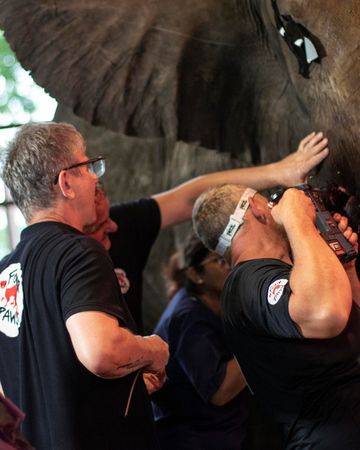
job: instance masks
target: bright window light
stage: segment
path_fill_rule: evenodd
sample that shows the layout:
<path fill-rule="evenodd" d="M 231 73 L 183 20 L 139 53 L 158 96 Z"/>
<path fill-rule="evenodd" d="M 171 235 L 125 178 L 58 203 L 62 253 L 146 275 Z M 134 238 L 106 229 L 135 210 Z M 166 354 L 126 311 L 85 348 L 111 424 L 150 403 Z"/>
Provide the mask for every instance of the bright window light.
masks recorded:
<path fill-rule="evenodd" d="M 50 121 L 53 119 L 57 105 L 57 102 L 52 98 L 40 87 L 35 84 L 28 72 L 22 69 L 20 65 L 12 54 L 7 54 L 0 59 L 0 107 L 5 107 L 0 114 L 0 147 L 4 147 L 8 141 L 12 139 L 18 127 L 10 126 L 16 124 L 23 124 L 29 122 Z M 20 234 L 22 230 L 26 225 L 25 220 L 18 208 L 14 205 L 10 195 L 0 177 L 0 259 L 14 248 L 20 239 Z M 34 111 L 30 112 L 24 111 L 18 98 L 8 96 L 15 84 L 16 86 L 16 92 L 24 98 L 28 99 L 34 103 L 35 107 Z M 9 67 L 16 65 L 15 75 L 15 81 L 8 80 L 2 75 Z M 2 34 L 0 31 L 0 39 L 3 39 Z"/>

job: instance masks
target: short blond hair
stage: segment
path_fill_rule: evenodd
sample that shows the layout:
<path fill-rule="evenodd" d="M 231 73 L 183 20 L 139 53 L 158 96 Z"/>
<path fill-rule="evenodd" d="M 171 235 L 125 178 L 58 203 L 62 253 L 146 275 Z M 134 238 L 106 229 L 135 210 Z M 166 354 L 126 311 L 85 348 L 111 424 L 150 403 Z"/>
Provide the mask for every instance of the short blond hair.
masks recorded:
<path fill-rule="evenodd" d="M 220 237 L 228 223 L 231 214 L 233 214 L 241 196 L 247 187 L 239 185 L 228 184 L 209 189 L 199 196 L 194 205 L 192 216 L 194 229 L 197 235 L 206 247 L 213 251 L 215 251 L 217 245 Z"/>

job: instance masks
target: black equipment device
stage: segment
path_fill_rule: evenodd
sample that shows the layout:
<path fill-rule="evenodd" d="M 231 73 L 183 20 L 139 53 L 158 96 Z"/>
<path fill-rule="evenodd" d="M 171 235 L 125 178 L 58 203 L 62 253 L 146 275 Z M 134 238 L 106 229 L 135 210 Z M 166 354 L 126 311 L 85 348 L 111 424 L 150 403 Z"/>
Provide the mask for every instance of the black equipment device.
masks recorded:
<path fill-rule="evenodd" d="M 317 188 L 313 188 L 307 184 L 303 184 L 294 187 L 304 191 L 307 196 L 311 199 L 316 211 L 316 226 L 323 238 L 338 257 L 341 262 L 348 262 L 356 258 L 357 253 L 351 243 L 346 239 L 341 231 L 340 231 L 336 222 L 329 211 L 325 207 L 323 199 L 323 191 Z M 270 196 L 271 200 L 274 204 L 278 203 L 285 189 Z"/>

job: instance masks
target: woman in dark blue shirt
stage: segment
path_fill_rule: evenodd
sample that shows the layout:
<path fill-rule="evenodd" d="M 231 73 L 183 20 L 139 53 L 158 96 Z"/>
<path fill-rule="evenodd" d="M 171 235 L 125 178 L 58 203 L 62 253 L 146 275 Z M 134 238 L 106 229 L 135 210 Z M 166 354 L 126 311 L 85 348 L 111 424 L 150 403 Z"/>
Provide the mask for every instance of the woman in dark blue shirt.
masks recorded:
<path fill-rule="evenodd" d="M 237 363 L 226 345 L 220 317 L 220 294 L 230 268 L 224 259 L 206 249 L 197 238 L 191 236 L 181 253 L 176 254 L 172 257 L 167 279 L 171 293 L 176 291 L 154 331 L 170 344 L 170 359 L 167 368 L 167 380 L 163 388 L 152 396 L 154 413 L 160 438 L 161 446 L 164 450 L 173 449 L 210 450 L 241 449 L 244 440 L 248 411 L 248 394 L 245 381 Z"/>

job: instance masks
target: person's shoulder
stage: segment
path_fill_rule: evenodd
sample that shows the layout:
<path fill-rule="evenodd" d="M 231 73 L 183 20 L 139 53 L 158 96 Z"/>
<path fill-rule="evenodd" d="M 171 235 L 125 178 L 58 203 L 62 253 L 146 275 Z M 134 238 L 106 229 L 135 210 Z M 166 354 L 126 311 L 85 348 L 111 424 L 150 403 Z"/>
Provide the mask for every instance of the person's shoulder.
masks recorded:
<path fill-rule="evenodd" d="M 124 202 L 111 204 L 110 209 L 110 216 L 113 217 L 114 215 L 125 214 L 129 212 L 134 212 L 146 210 L 151 209 L 159 209 L 158 205 L 155 199 L 151 197 L 146 197 L 148 198 L 143 198 Z"/>
<path fill-rule="evenodd" d="M 222 305 L 223 319 L 226 327 L 236 334 L 238 329 L 242 332 L 285 337 L 300 337 L 299 333 L 289 315 L 288 306 L 288 301 L 291 294 L 291 289 L 289 281 L 292 266 L 280 260 L 264 258 L 260 259 L 245 261 L 234 268 L 231 276 L 227 279 L 222 296 Z"/>
<path fill-rule="evenodd" d="M 2 270 L 10 264 L 12 257 L 12 256 L 14 252 L 11 252 L 3 257 L 0 261 L 0 272 L 2 272 Z"/>
<path fill-rule="evenodd" d="M 111 260 L 108 253 L 100 243 L 94 239 L 86 235 L 82 234 L 77 235 L 71 236 L 71 238 L 67 240 L 66 245 L 69 251 L 69 256 L 84 259 L 93 260 L 93 263 L 100 266 L 107 262 Z"/>
<path fill-rule="evenodd" d="M 158 203 L 152 198 L 143 198 L 140 199 L 117 204 L 111 205 L 110 210 L 110 217 L 118 226 L 118 232 L 112 234 L 110 238 L 114 240 L 114 235 L 119 235 L 120 231 L 126 231 L 129 233 L 136 233 L 144 227 L 144 223 L 146 223 L 146 232 L 144 236 L 150 235 L 152 241 L 159 231 L 161 222 L 161 212 Z"/>
<path fill-rule="evenodd" d="M 260 258 L 244 261 L 238 264 L 233 268 L 226 280 L 222 294 L 223 304 L 224 310 L 233 308 L 233 302 L 234 298 L 241 298 L 249 300 L 254 296 L 258 296 L 259 291 L 267 290 L 270 284 L 277 280 L 283 285 L 287 284 L 292 266 L 278 259 L 266 258 Z"/>
<path fill-rule="evenodd" d="M 170 302 L 166 309 L 168 310 L 168 315 L 174 322 L 181 323 L 186 323 L 195 322 L 207 315 L 207 309 L 196 296 L 192 295 L 187 292 L 185 288 L 181 288 L 175 295 L 170 301 Z"/>
<path fill-rule="evenodd" d="M 174 296 L 170 301 L 159 320 L 154 332 L 162 337 L 167 336 L 168 339 L 172 337 L 174 338 L 196 327 L 202 321 L 208 322 L 206 308 L 195 296 L 189 295 L 183 287 Z"/>
<path fill-rule="evenodd" d="M 292 266 L 283 261 L 278 259 L 268 258 L 257 258 L 259 259 L 254 259 L 243 261 L 236 265 L 232 270 L 228 278 L 230 279 L 239 277 L 245 275 L 243 274 L 256 276 L 260 275 L 264 275 L 278 271 L 289 271 Z"/>
<path fill-rule="evenodd" d="M 53 222 L 45 225 L 36 227 L 35 225 L 42 225 L 40 224 L 35 224 L 32 229 L 30 226 L 28 235 L 29 237 L 37 235 L 36 241 L 34 243 L 37 241 L 37 245 L 41 244 L 45 247 L 52 247 L 55 252 L 71 253 L 73 255 L 79 254 L 80 256 L 93 252 L 98 255 L 102 254 L 106 256 L 106 252 L 101 244 L 92 238 L 88 237 L 80 231 L 67 224 L 58 222 Z M 25 236 L 25 242 L 27 237 Z"/>
<path fill-rule="evenodd" d="M 48 261 L 49 264 L 55 264 L 61 261 L 66 265 L 72 262 L 76 263 L 82 261 L 92 261 L 97 264 L 104 265 L 104 261 L 109 258 L 106 252 L 102 246 L 92 238 L 86 236 L 78 230 L 67 224 L 59 222 L 42 222 L 31 225 L 23 230 L 20 241 L 12 252 L 0 261 L 0 270 L 15 261 L 28 261 L 29 256 L 33 262 Z"/>
<path fill-rule="evenodd" d="M 280 268 L 287 267 L 291 267 L 289 264 L 279 259 L 271 258 L 255 258 L 257 259 L 252 259 L 243 261 L 236 265 L 235 268 L 245 268 L 252 269 L 258 267 Z"/>

